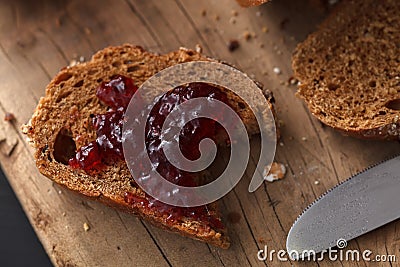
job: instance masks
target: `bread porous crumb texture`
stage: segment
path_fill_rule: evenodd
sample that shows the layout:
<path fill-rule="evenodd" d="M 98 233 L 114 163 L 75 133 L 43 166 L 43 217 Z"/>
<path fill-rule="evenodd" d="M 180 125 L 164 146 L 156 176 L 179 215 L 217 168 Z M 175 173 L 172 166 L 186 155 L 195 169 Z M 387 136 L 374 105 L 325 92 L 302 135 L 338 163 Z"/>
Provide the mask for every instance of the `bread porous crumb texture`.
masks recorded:
<path fill-rule="evenodd" d="M 295 75 L 301 83 L 299 87 L 298 94 L 307 104 L 311 112 L 322 122 L 347 134 L 362 138 L 375 139 L 399 139 L 400 129 L 400 1 L 394 0 L 377 1 L 373 0 L 348 0 L 342 2 L 320 26 L 318 30 L 307 38 L 303 43 L 299 44 L 294 53 L 292 64 Z"/>
<path fill-rule="evenodd" d="M 177 51 L 163 55 L 159 55 L 147 52 L 139 47 L 126 44 L 121 46 L 105 48 L 94 55 L 90 61 L 62 69 L 46 88 L 46 95 L 41 99 L 31 120 L 24 128 L 23 132 L 27 134 L 36 150 L 35 158 L 37 166 L 40 172 L 57 183 L 88 197 L 94 198 L 111 206 L 136 214 L 158 226 L 226 249 L 229 245 L 229 239 L 225 230 L 213 229 L 207 224 L 187 218 L 173 224 L 167 222 L 167 215 L 133 204 L 129 204 L 124 200 L 125 192 L 139 196 L 146 195 L 135 183 L 124 161 L 118 162 L 103 170 L 88 174 L 84 171 L 71 168 L 68 164 L 68 160 L 73 157 L 78 149 L 96 139 L 96 133 L 91 123 L 92 114 L 105 114 L 108 106 L 103 105 L 96 96 L 96 89 L 103 82 L 107 82 L 115 75 L 122 75 L 132 78 L 134 82 L 138 86 L 158 72 L 166 68 L 180 63 L 199 60 L 208 61 L 215 61 L 202 55 L 195 51 L 182 48 Z M 228 95 L 228 100 L 238 106 L 237 112 L 251 133 L 257 132 L 256 123 L 254 117 L 236 95 Z M 209 206 L 210 216 L 220 217 L 215 202 Z"/>

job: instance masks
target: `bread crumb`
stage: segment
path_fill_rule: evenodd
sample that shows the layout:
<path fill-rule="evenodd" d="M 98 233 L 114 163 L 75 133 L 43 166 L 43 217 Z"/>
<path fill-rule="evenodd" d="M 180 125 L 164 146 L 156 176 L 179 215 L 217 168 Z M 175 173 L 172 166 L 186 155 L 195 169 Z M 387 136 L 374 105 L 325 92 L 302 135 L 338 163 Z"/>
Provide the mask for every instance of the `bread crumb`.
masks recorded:
<path fill-rule="evenodd" d="M 274 67 L 273 70 L 274 73 L 278 75 L 282 73 L 281 72 L 280 68 L 276 67 Z"/>
<path fill-rule="evenodd" d="M 236 10 L 232 10 L 231 12 L 232 16 L 236 16 L 234 17 L 238 16 L 238 12 Z"/>
<path fill-rule="evenodd" d="M 303 141 L 307 141 L 307 138 L 306 137 L 302 137 L 301 140 Z"/>
<path fill-rule="evenodd" d="M 319 185 L 320 183 L 321 182 L 317 180 L 315 181 L 314 182 L 315 185 Z"/>
<path fill-rule="evenodd" d="M 240 47 L 240 44 L 238 40 L 234 39 L 233 39 L 229 41 L 228 45 L 228 49 L 231 53 L 232 52 L 236 50 Z"/>
<path fill-rule="evenodd" d="M 89 224 L 85 222 L 83 225 L 84 231 L 87 232 L 91 229 L 90 228 Z"/>
<path fill-rule="evenodd" d="M 72 60 L 71 60 L 68 67 L 72 67 L 78 64 L 78 61 L 74 59 Z"/>
<path fill-rule="evenodd" d="M 258 17 L 262 16 L 262 14 L 259 10 L 258 12 L 257 10 L 256 15 Z"/>
<path fill-rule="evenodd" d="M 272 163 L 272 164 L 265 167 L 263 173 L 264 180 L 271 182 L 282 179 L 285 177 L 286 172 L 286 168 L 283 164 L 275 162 Z"/>
<path fill-rule="evenodd" d="M 63 212 L 62 215 L 64 218 L 66 216 L 66 212 Z"/>
<path fill-rule="evenodd" d="M 288 80 L 289 85 L 297 85 L 298 84 L 298 80 L 296 78 L 292 77 L 291 76 Z"/>
<path fill-rule="evenodd" d="M 219 21 L 220 20 L 220 16 L 219 15 L 215 15 L 214 18 L 215 21 Z"/>
<path fill-rule="evenodd" d="M 229 20 L 230 23 L 232 24 L 236 24 L 236 20 L 235 17 L 231 17 Z"/>
<path fill-rule="evenodd" d="M 251 39 L 252 37 L 251 33 L 249 31 L 245 31 L 243 34 L 244 39 L 247 41 Z"/>
<path fill-rule="evenodd" d="M 4 117 L 4 121 L 11 122 L 15 121 L 16 119 L 15 115 L 13 113 L 7 112 L 6 112 Z"/>
<path fill-rule="evenodd" d="M 90 28 L 86 27 L 85 26 L 84 31 L 86 35 L 90 35 L 91 33 L 91 32 Z"/>
<path fill-rule="evenodd" d="M 79 57 L 76 55 L 74 55 L 74 58 L 74 59 L 71 60 L 68 66 L 68 67 L 72 67 L 79 64 L 84 62 L 85 61 L 85 57 L 83 56 L 79 56 L 80 57 L 78 58 Z M 77 58 L 79 59 L 76 59 L 75 58 Z"/>
<path fill-rule="evenodd" d="M 282 147 L 285 145 L 283 144 L 285 143 L 281 142 L 278 144 Z"/>
<path fill-rule="evenodd" d="M 196 44 L 195 47 L 195 51 L 198 53 L 202 53 L 203 49 L 201 45 L 200 44 Z"/>
<path fill-rule="evenodd" d="M 270 30 L 265 26 L 262 27 L 262 32 L 265 33 L 266 33 Z"/>
<path fill-rule="evenodd" d="M 22 125 L 21 130 L 23 134 L 28 134 L 30 132 L 31 128 L 31 126 L 27 124 L 23 124 L 25 125 Z M 26 140 L 30 139 L 28 137 L 27 136 Z"/>

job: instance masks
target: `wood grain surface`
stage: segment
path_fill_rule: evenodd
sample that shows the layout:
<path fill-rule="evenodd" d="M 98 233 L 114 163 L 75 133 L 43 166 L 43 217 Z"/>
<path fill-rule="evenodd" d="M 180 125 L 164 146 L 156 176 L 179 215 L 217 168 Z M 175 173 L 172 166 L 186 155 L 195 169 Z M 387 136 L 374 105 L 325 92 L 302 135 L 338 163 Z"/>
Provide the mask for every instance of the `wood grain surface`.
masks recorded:
<path fill-rule="evenodd" d="M 8 112 L 14 113 L 17 120 L 11 123 L 0 120 L 0 162 L 9 180 L 47 252 L 56 266 L 340 266 L 398 266 L 394 263 L 350 262 L 298 262 L 258 261 L 257 252 L 265 246 L 274 250 L 284 249 L 287 234 L 293 222 L 305 207 L 326 190 L 365 167 L 400 152 L 399 142 L 380 142 L 364 141 L 344 136 L 322 125 L 310 115 L 304 104 L 294 94 L 297 88 L 286 83 L 292 74 L 290 57 L 295 45 L 306 37 L 329 12 L 329 7 L 318 0 L 276 0 L 259 7 L 243 9 L 233 0 L 193 0 L 59 1 L 46 0 L 36 1 L 11 1 L 1 0 L 0 8 L 0 119 Z M 28 121 L 46 85 L 59 69 L 82 57 L 87 59 L 98 49 L 127 42 L 140 45 L 152 51 L 163 53 L 174 50 L 181 46 L 193 48 L 199 43 L 207 55 L 230 62 L 252 75 L 274 93 L 282 138 L 277 150 L 276 160 L 287 165 L 288 172 L 285 179 L 264 185 L 253 194 L 247 192 L 249 177 L 244 177 L 236 188 L 220 201 L 233 244 L 229 250 L 223 250 L 155 228 L 131 215 L 121 213 L 93 202 L 89 202 L 60 188 L 39 174 L 34 164 L 33 153 L 19 127 Z M 400 224 L 398 220 L 348 243 L 348 249 L 368 249 L 377 254 L 394 254 L 400 257 Z M 240 47 L 231 53 L 226 46 L 232 38 L 239 40 Z M 249 32 L 253 37 L 245 41 L 245 32 Z M 282 71 L 278 76 L 273 70 L 276 66 Z M 84 222 L 90 226 L 90 231 L 84 231 Z"/>

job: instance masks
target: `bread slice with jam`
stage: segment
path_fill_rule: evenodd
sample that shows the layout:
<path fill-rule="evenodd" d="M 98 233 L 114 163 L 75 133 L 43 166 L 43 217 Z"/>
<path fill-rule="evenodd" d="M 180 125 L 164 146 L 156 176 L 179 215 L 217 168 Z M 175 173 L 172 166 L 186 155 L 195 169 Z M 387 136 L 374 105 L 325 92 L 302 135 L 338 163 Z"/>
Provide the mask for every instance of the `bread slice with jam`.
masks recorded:
<path fill-rule="evenodd" d="M 113 207 L 135 214 L 159 227 L 223 248 L 228 248 L 230 243 L 227 232 L 215 203 L 204 206 L 189 208 L 169 206 L 150 197 L 138 186 L 132 177 L 124 160 L 122 151 L 121 134 L 123 114 L 130 99 L 140 85 L 152 76 L 165 68 L 184 62 L 197 61 L 215 61 L 193 50 L 183 49 L 163 55 L 149 53 L 140 47 L 127 44 L 121 46 L 109 47 L 97 52 L 90 61 L 62 69 L 47 86 L 45 96 L 41 99 L 31 120 L 24 128 L 34 147 L 37 167 L 41 173 L 60 185 Z M 208 96 L 215 95 L 235 109 L 248 129 L 250 135 L 259 131 L 253 114 L 236 95 L 215 86 L 197 83 L 177 87 L 168 93 L 174 97 L 161 99 L 167 104 L 176 105 L 169 99 L 179 99 L 181 94 L 191 92 L 195 95 Z M 175 170 L 166 162 L 160 151 L 153 151 L 154 157 L 159 161 L 160 171 L 167 175 L 166 179 L 174 180 L 179 184 L 190 186 L 198 180 L 195 174 L 188 174 Z M 207 121 L 191 126 L 195 134 L 185 145 L 198 147 L 193 140 L 212 134 L 216 127 Z M 267 91 L 265 94 L 270 104 L 274 99 Z M 197 157 L 190 147 L 188 156 Z M 156 142 L 156 138 L 149 131 L 150 139 Z M 156 114 L 156 121 L 163 118 Z"/>

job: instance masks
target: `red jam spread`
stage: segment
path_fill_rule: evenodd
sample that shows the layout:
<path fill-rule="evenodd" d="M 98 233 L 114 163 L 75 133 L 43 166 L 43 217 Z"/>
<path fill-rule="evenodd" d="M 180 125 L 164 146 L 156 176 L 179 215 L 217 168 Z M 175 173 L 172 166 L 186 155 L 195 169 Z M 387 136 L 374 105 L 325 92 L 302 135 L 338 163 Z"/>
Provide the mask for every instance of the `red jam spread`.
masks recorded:
<path fill-rule="evenodd" d="M 88 172 L 102 169 L 107 166 L 124 159 L 122 148 L 122 137 L 123 115 L 132 97 L 138 88 L 130 78 L 118 75 L 114 77 L 108 82 L 103 82 L 97 89 L 96 95 L 102 103 L 109 107 L 106 113 L 92 115 L 92 123 L 97 135 L 96 140 L 80 148 L 76 153 L 75 157 L 69 160 L 69 164 L 72 168 L 84 170 Z M 205 83 L 192 83 L 174 88 L 162 96 L 151 111 L 146 127 L 146 148 L 152 163 L 158 166 L 157 170 L 165 179 L 182 186 L 196 186 L 197 182 L 193 173 L 188 172 L 178 169 L 169 163 L 160 145 L 160 139 L 163 123 L 170 112 L 178 105 L 190 99 L 200 97 L 207 97 L 229 103 L 225 93 L 213 86 Z M 165 216 L 167 223 L 172 223 L 184 217 L 206 222 L 212 227 L 221 229 L 223 226 L 221 221 L 210 213 L 207 206 L 203 206 L 186 208 L 171 206 L 156 200 L 149 196 L 142 198 L 128 192 L 125 195 L 125 201 L 130 205 L 151 210 Z M 200 157 L 199 142 L 205 138 L 215 139 L 217 133 L 223 129 L 221 125 L 213 120 L 204 118 L 198 118 L 187 123 L 181 131 L 179 145 L 184 156 L 191 160 L 195 160 Z M 215 114 L 216 119 L 223 114 Z"/>
<path fill-rule="evenodd" d="M 176 168 L 168 161 L 160 144 L 161 140 L 160 138 L 163 124 L 169 113 L 178 105 L 189 99 L 200 97 L 208 97 L 222 101 L 226 103 L 228 101 L 225 93 L 206 83 L 193 83 L 177 87 L 163 95 L 152 109 L 146 128 L 146 132 L 149 133 L 146 137 L 146 147 L 152 163 L 157 165 L 157 171 L 164 177 L 171 182 L 183 186 L 196 186 L 195 180 L 193 174 Z M 199 142 L 205 138 L 215 139 L 215 135 L 223 129 L 220 124 L 213 120 L 205 118 L 199 118 L 190 121 L 184 126 L 180 133 L 179 144 L 183 155 L 190 160 L 195 160 L 200 157 Z M 215 114 L 217 120 L 218 114 Z"/>
<path fill-rule="evenodd" d="M 96 140 L 80 148 L 77 152 L 74 158 L 69 160 L 69 165 L 76 169 L 82 169 L 86 171 L 100 170 L 107 165 L 117 161 L 124 159 L 122 147 L 122 137 L 123 115 L 128 105 L 130 100 L 138 88 L 134 83 L 132 79 L 119 75 L 114 77 L 108 82 L 104 82 L 97 88 L 96 95 L 100 101 L 109 107 L 108 111 L 104 114 L 91 115 L 92 119 L 92 124 L 96 131 L 97 136 Z"/>

